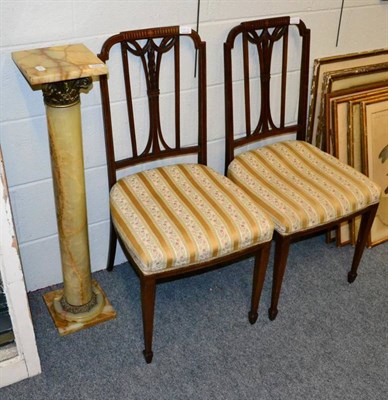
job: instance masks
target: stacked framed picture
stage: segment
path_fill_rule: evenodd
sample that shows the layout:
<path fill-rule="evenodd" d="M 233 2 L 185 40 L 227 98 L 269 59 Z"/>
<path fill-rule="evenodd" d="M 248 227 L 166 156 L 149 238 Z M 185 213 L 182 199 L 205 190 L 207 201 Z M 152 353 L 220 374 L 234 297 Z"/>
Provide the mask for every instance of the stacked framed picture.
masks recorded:
<path fill-rule="evenodd" d="M 360 118 L 362 146 L 362 171 L 380 185 L 382 189 L 382 194 L 379 207 L 373 224 L 368 242 L 368 246 L 373 246 L 388 240 L 388 94 L 386 93 L 378 97 L 371 99 L 365 99 L 360 102 Z"/>
<path fill-rule="evenodd" d="M 382 196 L 379 208 L 368 241 L 368 246 L 371 247 L 388 240 L 388 49 L 381 49 L 372 51 L 325 58 L 315 60 L 314 64 L 308 127 L 308 139 L 311 143 L 333 155 L 367 175 L 382 187 Z M 338 245 L 355 244 L 360 221 L 356 219 L 342 224 L 336 231 L 329 232 L 327 237 L 329 241 L 335 239 Z"/>

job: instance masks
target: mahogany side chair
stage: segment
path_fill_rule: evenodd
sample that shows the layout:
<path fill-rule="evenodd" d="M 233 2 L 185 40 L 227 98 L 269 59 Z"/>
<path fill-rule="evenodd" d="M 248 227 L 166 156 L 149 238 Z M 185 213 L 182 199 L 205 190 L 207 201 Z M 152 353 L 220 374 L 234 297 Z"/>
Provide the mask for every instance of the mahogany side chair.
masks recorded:
<path fill-rule="evenodd" d="M 226 123 L 226 175 L 255 200 L 271 217 L 275 225 L 275 249 L 271 304 L 269 310 L 269 318 L 274 321 L 278 312 L 278 302 L 288 257 L 290 244 L 295 241 L 314 233 L 330 229 L 355 216 L 363 215 L 351 268 L 348 274 L 348 282 L 352 283 L 357 275 L 357 271 L 380 198 L 380 188 L 367 177 L 305 141 L 306 133 L 310 42 L 310 31 L 300 19 L 286 16 L 274 18 L 243 22 L 231 29 L 224 44 L 225 97 Z"/>
<path fill-rule="evenodd" d="M 256 323 L 258 306 L 264 280 L 274 228 L 271 220 L 254 201 L 226 177 L 207 166 L 206 107 L 206 48 L 198 33 L 188 27 L 170 26 L 121 32 L 106 40 L 98 57 L 109 65 L 109 76 L 100 79 L 109 182 L 111 227 L 107 269 L 112 271 L 118 239 L 124 253 L 140 278 L 142 312 L 145 348 L 143 352 L 146 362 L 150 363 L 153 357 L 152 344 L 156 283 L 162 281 L 235 262 L 243 258 L 254 257 L 254 267 L 251 306 L 248 314 L 251 325 Z M 198 52 L 198 77 L 194 77 L 194 50 Z"/>

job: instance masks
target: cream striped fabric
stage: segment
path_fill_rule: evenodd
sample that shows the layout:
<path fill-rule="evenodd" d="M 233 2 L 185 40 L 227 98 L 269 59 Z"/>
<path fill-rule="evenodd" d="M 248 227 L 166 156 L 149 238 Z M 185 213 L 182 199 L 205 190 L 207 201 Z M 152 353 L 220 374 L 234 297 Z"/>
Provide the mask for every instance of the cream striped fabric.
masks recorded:
<path fill-rule="evenodd" d="M 158 168 L 134 174 L 119 180 L 113 187 L 110 194 L 110 203 L 113 222 L 128 251 L 146 275 L 167 269 L 188 266 L 195 263 L 204 262 L 218 256 L 235 252 L 252 245 L 271 240 L 273 232 L 273 224 L 254 201 L 228 179 L 205 166 L 196 164 L 185 164 Z"/>
<path fill-rule="evenodd" d="M 247 152 L 241 154 L 233 160 L 228 169 L 228 177 L 246 191 L 272 217 L 275 224 L 275 229 L 282 234 L 288 234 L 314 227 L 338 219 L 379 201 L 381 191 L 379 187 L 367 177 L 330 155 L 303 141 L 285 141 Z"/>

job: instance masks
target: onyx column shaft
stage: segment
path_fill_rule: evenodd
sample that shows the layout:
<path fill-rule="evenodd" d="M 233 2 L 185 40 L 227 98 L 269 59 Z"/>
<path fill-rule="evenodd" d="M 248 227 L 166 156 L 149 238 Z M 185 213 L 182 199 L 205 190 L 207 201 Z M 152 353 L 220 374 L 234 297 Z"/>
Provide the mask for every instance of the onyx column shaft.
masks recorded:
<path fill-rule="evenodd" d="M 83 156 L 83 149 L 79 90 L 90 86 L 91 78 L 83 78 L 71 81 L 47 84 L 43 85 L 43 90 L 47 119 L 56 207 L 58 229 L 64 286 L 64 297 L 62 304 L 66 310 L 66 304 L 76 307 L 85 306 L 91 302 L 93 297 L 89 249 L 86 198 Z"/>

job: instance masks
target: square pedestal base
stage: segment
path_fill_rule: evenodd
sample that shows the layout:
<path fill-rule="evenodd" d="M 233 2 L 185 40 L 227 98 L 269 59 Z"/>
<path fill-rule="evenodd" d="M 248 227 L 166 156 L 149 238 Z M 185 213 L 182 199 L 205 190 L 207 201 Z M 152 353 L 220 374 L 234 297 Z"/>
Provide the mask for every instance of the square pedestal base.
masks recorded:
<path fill-rule="evenodd" d="M 62 336 L 73 333 L 78 331 L 98 324 L 107 321 L 116 317 L 116 313 L 108 299 L 103 291 L 97 281 L 93 280 L 92 284 L 103 294 L 105 305 L 101 313 L 92 319 L 88 321 L 82 322 L 71 322 L 64 320 L 58 316 L 54 309 L 53 303 L 55 298 L 57 298 L 61 296 L 63 292 L 63 288 L 58 290 L 46 293 L 43 297 L 52 318 L 59 332 L 60 336 Z"/>

